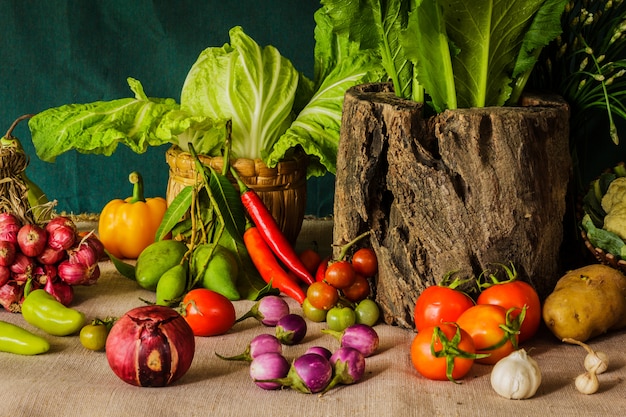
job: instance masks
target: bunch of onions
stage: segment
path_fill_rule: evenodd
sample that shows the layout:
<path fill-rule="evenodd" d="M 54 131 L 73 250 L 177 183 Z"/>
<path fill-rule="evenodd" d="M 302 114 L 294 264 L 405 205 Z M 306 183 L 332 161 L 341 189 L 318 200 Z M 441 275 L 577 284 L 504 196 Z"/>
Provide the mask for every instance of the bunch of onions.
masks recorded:
<path fill-rule="evenodd" d="M 104 257 L 103 246 L 94 234 L 89 234 L 83 237 L 79 235 L 75 224 L 70 218 L 63 216 L 54 217 L 44 225 L 33 223 L 24 223 L 15 215 L 9 212 L 0 213 L 0 305 L 12 312 L 20 312 L 25 288 L 28 284 L 31 289 L 42 288 L 54 296 L 65 305 L 69 305 L 73 299 L 73 285 L 91 285 L 97 282 L 100 275 L 98 261 Z"/>

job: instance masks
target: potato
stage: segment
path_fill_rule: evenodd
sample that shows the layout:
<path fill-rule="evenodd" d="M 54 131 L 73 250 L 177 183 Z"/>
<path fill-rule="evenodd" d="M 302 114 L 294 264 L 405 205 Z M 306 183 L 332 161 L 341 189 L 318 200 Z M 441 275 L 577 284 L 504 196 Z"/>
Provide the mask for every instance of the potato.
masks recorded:
<path fill-rule="evenodd" d="M 545 299 L 542 311 L 544 322 L 554 335 L 561 340 L 565 338 L 571 338 L 582 342 L 610 331 L 626 327 L 626 276 L 616 269 L 600 264 L 595 264 L 582 267 L 568 272 L 560 278 L 551 294 Z"/>

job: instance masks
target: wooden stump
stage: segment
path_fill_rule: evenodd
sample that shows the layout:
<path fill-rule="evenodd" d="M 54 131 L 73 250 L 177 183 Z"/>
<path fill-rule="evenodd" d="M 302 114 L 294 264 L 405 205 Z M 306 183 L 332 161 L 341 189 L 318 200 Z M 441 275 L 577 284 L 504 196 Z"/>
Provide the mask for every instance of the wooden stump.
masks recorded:
<path fill-rule="evenodd" d="M 380 265 L 374 290 L 386 323 L 412 328 L 415 301 L 424 288 L 438 282 L 450 271 L 458 271 L 459 276 L 476 276 L 496 263 L 513 263 L 520 277 L 533 285 L 543 299 L 549 293 L 560 276 L 559 251 L 562 240 L 567 188 L 571 172 L 571 162 L 568 145 L 569 133 L 569 107 L 560 97 L 526 96 L 520 107 L 502 107 L 458 109 L 424 119 L 422 105 L 397 98 L 388 84 L 367 84 L 348 90 L 345 98 L 336 174 L 333 241 L 339 245 L 368 230 L 373 232 L 368 244 L 375 250 Z"/>

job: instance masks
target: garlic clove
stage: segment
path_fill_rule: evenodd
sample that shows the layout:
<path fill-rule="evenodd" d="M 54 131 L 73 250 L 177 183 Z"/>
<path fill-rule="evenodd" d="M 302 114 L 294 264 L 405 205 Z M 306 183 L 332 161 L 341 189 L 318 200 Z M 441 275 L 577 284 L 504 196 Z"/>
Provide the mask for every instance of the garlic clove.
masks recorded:
<path fill-rule="evenodd" d="M 598 391 L 599 387 L 599 381 L 595 372 L 591 371 L 590 373 L 589 371 L 584 373 L 577 376 L 575 380 L 575 386 L 578 391 L 584 394 L 588 395 L 593 394 Z"/>

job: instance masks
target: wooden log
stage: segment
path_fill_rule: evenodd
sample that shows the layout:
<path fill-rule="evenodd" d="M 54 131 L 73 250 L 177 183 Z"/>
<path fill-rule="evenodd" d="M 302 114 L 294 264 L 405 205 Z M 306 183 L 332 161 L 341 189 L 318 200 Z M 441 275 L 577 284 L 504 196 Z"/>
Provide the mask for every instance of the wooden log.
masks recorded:
<path fill-rule="evenodd" d="M 519 107 L 502 107 L 459 109 L 425 117 L 425 109 L 417 103 L 397 98 L 388 84 L 370 84 L 354 87 L 345 96 L 336 174 L 333 241 L 339 245 L 368 230 L 373 231 L 368 243 L 375 250 L 380 264 L 374 290 L 386 323 L 412 328 L 415 301 L 423 289 L 438 282 L 449 272 L 458 271 L 458 276 L 477 277 L 497 263 L 514 265 L 521 279 L 531 283 L 543 299 L 551 291 L 560 274 L 559 251 L 563 238 L 563 218 L 566 208 L 566 194 L 572 168 L 568 145 L 569 133 L 569 106 L 559 97 L 526 96 Z"/>

